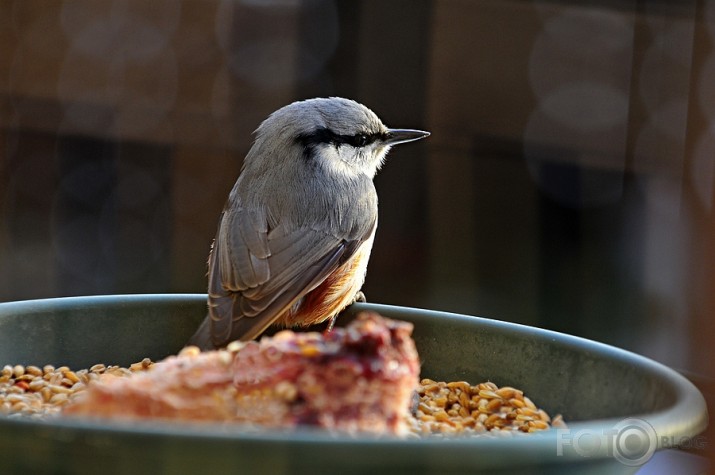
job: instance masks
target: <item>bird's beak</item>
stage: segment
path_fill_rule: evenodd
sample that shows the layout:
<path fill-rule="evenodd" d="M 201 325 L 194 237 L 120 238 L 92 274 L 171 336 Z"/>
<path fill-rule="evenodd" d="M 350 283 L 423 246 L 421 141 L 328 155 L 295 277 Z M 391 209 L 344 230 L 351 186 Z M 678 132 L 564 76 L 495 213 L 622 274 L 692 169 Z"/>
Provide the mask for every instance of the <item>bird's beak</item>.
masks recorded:
<path fill-rule="evenodd" d="M 402 143 L 409 142 L 421 139 L 430 135 L 430 133 L 425 131 L 416 130 L 408 129 L 388 129 L 387 137 L 384 139 L 384 143 L 391 146 Z"/>

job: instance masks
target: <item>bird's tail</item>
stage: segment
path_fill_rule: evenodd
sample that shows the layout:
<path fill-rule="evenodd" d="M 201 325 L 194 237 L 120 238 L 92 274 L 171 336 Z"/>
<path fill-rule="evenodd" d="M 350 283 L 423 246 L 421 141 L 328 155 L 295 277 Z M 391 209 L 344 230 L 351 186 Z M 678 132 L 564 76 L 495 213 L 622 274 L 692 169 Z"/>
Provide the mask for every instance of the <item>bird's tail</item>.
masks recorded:
<path fill-rule="evenodd" d="M 211 334 L 210 322 L 210 318 L 208 315 L 202 322 L 198 329 L 194 334 L 188 341 L 186 345 L 187 346 L 191 345 L 199 347 L 202 351 L 206 351 L 215 349 L 215 346 L 212 341 Z"/>

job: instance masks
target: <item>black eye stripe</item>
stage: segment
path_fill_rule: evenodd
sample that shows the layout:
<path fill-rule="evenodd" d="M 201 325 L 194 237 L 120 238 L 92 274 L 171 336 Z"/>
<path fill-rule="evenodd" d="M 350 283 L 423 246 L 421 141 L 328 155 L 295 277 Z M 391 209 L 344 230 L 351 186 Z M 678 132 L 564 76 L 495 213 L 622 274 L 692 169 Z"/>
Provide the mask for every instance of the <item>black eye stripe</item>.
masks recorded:
<path fill-rule="evenodd" d="M 300 134 L 297 138 L 297 142 L 301 143 L 305 147 L 309 147 L 317 145 L 323 143 L 333 143 L 335 134 L 334 134 L 326 128 L 322 128 L 308 134 Z"/>
<path fill-rule="evenodd" d="M 374 142 L 379 139 L 385 139 L 384 134 L 380 133 L 360 133 L 353 135 L 345 135 L 337 134 L 325 128 L 320 128 L 309 134 L 302 134 L 297 137 L 297 141 L 305 147 L 314 146 L 318 144 L 332 144 L 338 146 L 345 144 L 355 147 L 364 147 Z"/>

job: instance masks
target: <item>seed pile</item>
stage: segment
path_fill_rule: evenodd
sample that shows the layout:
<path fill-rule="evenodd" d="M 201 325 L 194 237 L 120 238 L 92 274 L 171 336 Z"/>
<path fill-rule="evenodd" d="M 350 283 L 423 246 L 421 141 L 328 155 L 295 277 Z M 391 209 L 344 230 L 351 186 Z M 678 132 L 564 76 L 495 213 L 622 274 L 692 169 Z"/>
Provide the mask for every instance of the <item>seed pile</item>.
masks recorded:
<path fill-rule="evenodd" d="M 508 436 L 544 430 L 553 427 L 566 427 L 560 415 L 552 419 L 544 410 L 539 408 L 520 390 L 509 386 L 499 387 L 491 382 L 481 383 L 473 386 L 464 381 L 444 383 L 423 378 L 418 389 L 419 398 L 411 425 L 412 432 L 418 435 L 479 435 Z"/>
<path fill-rule="evenodd" d="M 0 413 L 12 417 L 28 416 L 34 418 L 41 418 L 59 413 L 63 405 L 78 394 L 82 392 L 90 382 L 104 374 L 110 374 L 116 376 L 127 376 L 137 371 L 143 371 L 151 367 L 154 363 L 148 358 L 144 358 L 141 362 L 135 363 L 128 368 L 97 364 L 88 369 L 73 371 L 67 366 L 55 367 L 51 365 L 46 365 L 41 368 L 37 366 L 5 365 L 0 373 Z"/>
<path fill-rule="evenodd" d="M 408 422 L 411 433 L 416 436 L 441 436 L 452 435 L 475 436 L 508 436 L 533 432 L 555 427 L 566 427 L 560 415 L 552 418 L 544 410 L 537 407 L 521 390 L 509 386 L 499 387 L 490 381 L 472 386 L 466 382 L 437 382 L 430 379 L 423 379 L 418 388 L 419 399 Z M 83 391 L 94 380 L 104 375 L 123 377 L 151 368 L 154 363 L 147 357 L 140 362 L 134 363 L 129 368 L 97 364 L 88 369 L 73 371 L 69 367 L 5 365 L 0 373 L 0 413 L 9 417 L 27 417 L 40 419 L 59 414 L 64 405 Z"/>

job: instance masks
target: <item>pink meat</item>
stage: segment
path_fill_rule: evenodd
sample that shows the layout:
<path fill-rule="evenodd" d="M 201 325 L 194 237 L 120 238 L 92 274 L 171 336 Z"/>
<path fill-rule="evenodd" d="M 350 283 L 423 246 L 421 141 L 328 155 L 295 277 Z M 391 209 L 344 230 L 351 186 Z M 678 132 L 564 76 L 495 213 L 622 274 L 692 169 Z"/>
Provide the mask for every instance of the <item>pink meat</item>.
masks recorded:
<path fill-rule="evenodd" d="M 384 318 L 374 313 L 363 313 L 345 328 L 336 328 L 328 334 L 282 331 L 274 336 L 243 344 L 237 352 L 223 350 L 169 357 L 146 371 L 126 377 L 105 377 L 90 385 L 82 395 L 67 406 L 63 412 L 67 414 L 122 419 L 162 419 L 253 424 L 268 427 L 292 428 L 304 424 L 339 431 L 401 434 L 407 431 L 406 421 L 413 392 L 418 385 L 419 359 L 411 336 L 412 324 Z"/>

